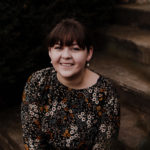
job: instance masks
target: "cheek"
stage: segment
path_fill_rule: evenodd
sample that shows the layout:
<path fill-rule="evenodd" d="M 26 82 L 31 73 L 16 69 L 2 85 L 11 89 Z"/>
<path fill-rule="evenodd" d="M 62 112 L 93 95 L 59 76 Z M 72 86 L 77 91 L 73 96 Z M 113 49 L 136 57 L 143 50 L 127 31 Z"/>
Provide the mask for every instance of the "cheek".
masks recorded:
<path fill-rule="evenodd" d="M 59 59 L 59 55 L 55 53 L 51 53 L 50 58 L 53 62 L 57 62 Z"/>
<path fill-rule="evenodd" d="M 86 55 L 80 55 L 75 58 L 75 59 L 77 63 L 85 65 L 84 64 L 86 63 L 86 59 L 87 59 Z"/>

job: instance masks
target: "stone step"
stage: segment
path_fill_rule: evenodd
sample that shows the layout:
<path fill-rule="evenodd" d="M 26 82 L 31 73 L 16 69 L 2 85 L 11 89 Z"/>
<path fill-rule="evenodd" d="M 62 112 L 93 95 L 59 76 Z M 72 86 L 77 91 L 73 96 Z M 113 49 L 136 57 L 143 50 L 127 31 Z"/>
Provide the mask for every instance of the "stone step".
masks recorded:
<path fill-rule="evenodd" d="M 147 113 L 150 114 L 150 72 L 148 74 L 147 70 L 149 70 L 150 71 L 150 66 L 141 65 L 141 66 L 131 61 L 114 57 L 104 53 L 103 55 L 101 51 L 95 51 L 94 57 L 92 61 L 91 62 L 91 68 L 92 68 L 101 74 L 109 78 L 113 81 L 116 86 L 120 96 L 121 101 L 125 104 Z"/>
<path fill-rule="evenodd" d="M 132 108 L 134 107 L 121 106 L 121 118 L 120 125 L 119 140 L 120 142 L 125 144 L 126 145 L 124 149 L 123 145 L 121 149 L 120 147 L 120 150 L 125 150 L 123 149 L 130 150 L 149 150 L 150 148 L 150 116 L 147 114 L 141 112 L 138 110 Z"/>
<path fill-rule="evenodd" d="M 103 31 L 98 31 L 102 33 L 103 37 L 105 37 L 105 41 L 103 43 L 103 49 L 108 52 L 115 55 L 116 56 L 120 56 L 118 57 L 129 59 L 146 65 L 150 65 L 150 31 L 146 30 L 142 30 L 138 28 L 127 26 L 112 25 L 112 26 L 101 29 Z"/>
<path fill-rule="evenodd" d="M 0 113 L 0 150 L 21 150 L 25 149 L 23 147 L 22 130 L 21 127 L 20 106 L 12 106 L 14 107 L 9 107 L 1 108 Z"/>
<path fill-rule="evenodd" d="M 136 4 L 134 3 L 139 4 L 146 4 L 150 3 L 150 0 L 116 0 L 117 4 Z"/>
<path fill-rule="evenodd" d="M 150 29 L 150 3 L 146 4 L 140 4 L 142 5 L 136 4 L 130 4 L 118 5 L 114 8 L 113 17 L 113 22 L 116 24 L 128 25 L 141 27 L 144 28 Z"/>

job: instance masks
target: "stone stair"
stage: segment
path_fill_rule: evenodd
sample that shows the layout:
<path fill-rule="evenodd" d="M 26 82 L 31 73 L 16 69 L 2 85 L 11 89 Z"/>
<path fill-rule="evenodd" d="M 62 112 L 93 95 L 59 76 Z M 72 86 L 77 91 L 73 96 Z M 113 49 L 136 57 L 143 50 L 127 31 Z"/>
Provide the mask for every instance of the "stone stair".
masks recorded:
<path fill-rule="evenodd" d="M 20 106 L 21 105 L 17 106 L 1 108 L 0 115 L 0 150 L 22 150 L 24 149 L 23 146 L 22 132 L 20 118 Z"/>
<path fill-rule="evenodd" d="M 103 30 L 107 40 L 105 45 L 105 49 L 113 54 L 114 54 L 122 58 L 130 59 L 131 60 L 150 66 L 150 32 L 149 30 L 141 29 L 137 27 L 125 26 L 114 25 L 110 27 L 104 30 Z"/>
<path fill-rule="evenodd" d="M 144 4 L 141 4 L 143 5 L 137 4 L 133 4 L 119 5 L 115 7 L 113 15 L 114 15 L 113 18 L 114 23 L 124 25 L 137 26 L 143 28 L 149 28 L 150 30 L 150 4 L 148 3 Z"/>
<path fill-rule="evenodd" d="M 150 149 L 150 18 L 150 4 L 139 5 L 135 4 L 128 4 L 116 6 L 113 16 L 114 18 L 112 26 L 109 25 L 96 31 L 98 39 L 101 39 L 102 41 L 98 43 L 95 52 L 95 56 L 91 63 L 91 68 L 92 68 L 103 75 L 111 79 L 115 84 L 120 97 L 121 103 L 121 126 L 120 130 L 119 139 L 123 146 L 119 149 L 136 150 L 145 150 Z"/>

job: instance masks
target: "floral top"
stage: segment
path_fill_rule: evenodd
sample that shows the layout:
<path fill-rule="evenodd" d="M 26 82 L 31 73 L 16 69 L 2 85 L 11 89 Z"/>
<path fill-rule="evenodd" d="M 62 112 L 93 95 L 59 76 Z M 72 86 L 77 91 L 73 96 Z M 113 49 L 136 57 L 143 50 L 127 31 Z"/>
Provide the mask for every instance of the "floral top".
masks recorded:
<path fill-rule="evenodd" d="M 85 89 L 71 89 L 65 86 L 59 82 L 57 78 L 56 71 L 52 68 L 47 68 L 36 72 L 31 75 L 28 80 L 24 89 L 23 95 L 23 99 L 21 107 L 21 118 L 22 122 L 23 134 L 24 146 L 26 150 L 92 150 L 109 150 L 113 139 L 115 139 L 118 135 L 120 119 L 119 107 L 119 103 L 114 89 L 108 79 L 104 78 L 100 74 L 97 83 L 90 87 Z"/>

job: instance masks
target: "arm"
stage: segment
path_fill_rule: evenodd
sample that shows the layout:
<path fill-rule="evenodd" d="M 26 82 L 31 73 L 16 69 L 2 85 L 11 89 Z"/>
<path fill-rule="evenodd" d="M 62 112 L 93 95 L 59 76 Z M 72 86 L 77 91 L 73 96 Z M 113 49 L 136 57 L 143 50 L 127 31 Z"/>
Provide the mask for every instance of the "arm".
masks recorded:
<path fill-rule="evenodd" d="M 95 139 L 94 143 L 93 150 L 112 150 L 113 146 L 117 140 L 118 134 L 119 134 L 120 118 L 120 104 L 118 100 L 117 95 L 115 91 L 110 84 L 107 88 L 107 93 L 105 101 L 103 108 L 103 112 L 101 117 L 101 123 L 98 130 L 98 133 Z"/>
<path fill-rule="evenodd" d="M 46 149 L 46 145 L 45 143 L 43 134 L 41 130 L 41 122 L 42 112 L 43 108 L 41 107 L 39 102 L 41 94 L 41 92 L 39 88 L 39 83 L 36 77 L 36 75 L 32 75 L 28 80 L 24 89 L 23 94 L 21 108 L 21 121 L 22 125 L 23 135 L 24 146 L 25 150 L 44 150 Z"/>

